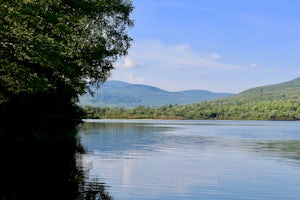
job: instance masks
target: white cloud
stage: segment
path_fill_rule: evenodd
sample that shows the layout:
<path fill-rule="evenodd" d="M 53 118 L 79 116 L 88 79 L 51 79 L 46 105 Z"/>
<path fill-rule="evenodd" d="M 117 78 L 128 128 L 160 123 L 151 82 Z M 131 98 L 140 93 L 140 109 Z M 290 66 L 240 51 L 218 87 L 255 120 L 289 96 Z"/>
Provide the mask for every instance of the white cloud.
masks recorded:
<path fill-rule="evenodd" d="M 151 67 L 160 67 L 177 68 L 177 69 L 190 67 L 206 69 L 229 70 L 239 69 L 241 67 L 231 64 L 223 63 L 217 59 L 221 57 L 218 53 L 199 53 L 191 49 L 190 45 L 184 44 L 169 45 L 154 41 L 140 41 L 132 46 L 131 53 L 131 62 L 136 63 L 143 61 L 142 63 L 146 66 Z"/>
<path fill-rule="evenodd" d="M 171 91 L 178 91 L 188 89 L 205 89 L 213 91 L 226 91 L 224 88 L 226 84 L 219 82 L 230 80 L 224 80 L 229 74 L 244 71 L 244 66 L 240 66 L 224 62 L 220 54 L 213 52 L 203 52 L 199 53 L 186 44 L 166 44 L 156 41 L 134 41 L 127 57 L 118 62 L 118 66 L 112 73 L 112 79 L 125 81 L 130 83 L 141 84 L 147 84 Z"/>
<path fill-rule="evenodd" d="M 136 84 L 140 84 L 144 83 L 144 82 L 143 78 L 136 77 L 132 74 L 128 73 L 125 73 L 124 78 L 125 76 L 125 81 L 131 83 Z"/>
<path fill-rule="evenodd" d="M 259 67 L 259 65 L 254 63 L 253 63 L 248 65 L 250 66 L 248 67 L 255 68 Z"/>
<path fill-rule="evenodd" d="M 136 56 L 130 57 L 131 56 L 127 56 L 123 58 L 122 58 L 115 63 L 114 66 L 116 68 L 126 68 L 126 69 L 142 66 L 144 66 L 143 62 L 139 61 Z"/>
<path fill-rule="evenodd" d="M 124 67 L 126 68 L 130 68 L 134 66 L 134 64 L 131 58 L 129 57 L 125 57 L 124 62 Z"/>
<path fill-rule="evenodd" d="M 210 53 L 212 54 L 209 54 L 211 59 L 217 59 L 221 57 L 219 54 L 215 53 Z"/>

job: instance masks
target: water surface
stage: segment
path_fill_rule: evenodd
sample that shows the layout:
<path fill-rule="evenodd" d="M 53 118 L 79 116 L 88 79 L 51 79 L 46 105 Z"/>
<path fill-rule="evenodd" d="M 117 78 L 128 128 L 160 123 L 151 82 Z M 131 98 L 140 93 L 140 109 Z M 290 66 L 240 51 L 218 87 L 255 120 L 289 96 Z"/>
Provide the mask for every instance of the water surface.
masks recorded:
<path fill-rule="evenodd" d="M 300 199 L 300 122 L 233 121 L 191 121 L 145 120 L 87 120 L 80 129 L 81 142 L 87 151 L 83 156 L 84 166 L 91 176 L 97 178 L 107 186 L 109 194 L 116 200 L 139 199 L 168 199 L 172 200 L 183 199 L 251 199 L 255 200 L 262 199 L 283 200 Z"/>

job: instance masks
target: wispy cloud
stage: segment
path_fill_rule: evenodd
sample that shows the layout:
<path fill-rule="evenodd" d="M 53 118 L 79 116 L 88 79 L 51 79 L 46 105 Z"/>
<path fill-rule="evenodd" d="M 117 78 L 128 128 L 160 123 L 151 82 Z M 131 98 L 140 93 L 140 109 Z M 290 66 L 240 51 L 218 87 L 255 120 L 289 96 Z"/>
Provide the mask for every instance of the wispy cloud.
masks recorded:
<path fill-rule="evenodd" d="M 250 66 L 248 67 L 254 68 L 258 68 L 259 66 L 259 64 L 253 63 L 252 63 L 248 65 Z"/>
<path fill-rule="evenodd" d="M 125 76 L 125 81 L 135 84 L 140 84 L 144 83 L 144 79 L 142 78 L 136 77 L 132 74 L 128 73 L 125 73 L 124 78 Z"/>
<path fill-rule="evenodd" d="M 215 53 L 210 53 L 212 54 L 209 54 L 211 59 L 217 59 L 221 57 L 219 54 Z"/>
<path fill-rule="evenodd" d="M 126 68 L 130 68 L 134 66 L 134 64 L 131 58 L 130 57 L 126 57 L 124 60 L 124 67 Z"/>
<path fill-rule="evenodd" d="M 206 89 L 214 91 L 237 92 L 252 87 L 291 79 L 300 74 L 299 61 L 299 35 L 300 31 L 299 20 L 299 12 L 300 1 L 272 1 L 268 0 L 238 1 L 193 1 L 173 0 L 155 1 L 148 0 L 135 2 L 136 8 L 132 15 L 137 24 L 131 32 L 134 39 L 127 57 L 121 59 L 114 65 L 116 69 L 112 73 L 112 78 L 133 83 L 141 83 L 153 85 L 166 89 L 178 90 L 191 89 Z"/>
<path fill-rule="evenodd" d="M 210 89 L 215 91 L 220 90 L 221 84 L 217 84 L 220 80 L 220 76 L 227 77 L 225 74 L 245 69 L 244 67 L 224 62 L 222 57 L 219 53 L 213 52 L 198 52 L 192 49 L 190 45 L 186 44 L 167 44 L 156 41 L 137 41 L 131 48 L 128 56 L 118 63 L 118 67 L 112 73 L 112 79 L 121 80 L 132 83 L 147 84 L 159 87 L 163 89 L 174 91 L 184 90 L 188 88 Z"/>
<path fill-rule="evenodd" d="M 191 49 L 190 45 L 186 44 L 164 44 L 157 41 L 140 41 L 134 45 L 131 50 L 132 54 L 129 54 L 131 60 L 126 64 L 131 67 L 135 62 L 137 66 L 141 66 L 141 62 L 139 60 L 143 59 L 143 65 L 151 67 L 178 68 L 199 68 L 206 69 L 229 70 L 240 69 L 240 66 L 235 65 L 226 63 L 219 61 L 220 55 L 216 53 L 200 53 Z"/>
<path fill-rule="evenodd" d="M 188 44 L 168 44 L 157 41 L 144 41 L 140 40 L 135 42 L 129 52 L 129 55 L 118 63 L 119 66 L 112 72 L 112 79 L 125 81 L 130 83 L 141 84 L 147 84 L 155 86 L 171 91 L 179 91 L 189 89 L 204 89 L 217 92 L 230 92 L 237 93 L 245 89 L 250 88 L 254 85 L 266 85 L 273 78 L 265 75 L 275 74 L 280 71 L 284 79 L 288 80 L 289 71 L 283 71 L 281 68 L 269 67 L 256 62 L 244 63 L 240 65 L 232 64 L 227 60 L 234 60 L 234 58 L 227 58 L 216 52 L 199 52 L 195 50 Z"/>
<path fill-rule="evenodd" d="M 140 61 L 138 61 L 140 60 L 136 57 L 127 56 L 119 60 L 115 63 L 114 67 L 118 69 L 119 68 L 125 68 L 127 69 L 136 67 L 140 66 L 144 66 L 144 63 Z"/>

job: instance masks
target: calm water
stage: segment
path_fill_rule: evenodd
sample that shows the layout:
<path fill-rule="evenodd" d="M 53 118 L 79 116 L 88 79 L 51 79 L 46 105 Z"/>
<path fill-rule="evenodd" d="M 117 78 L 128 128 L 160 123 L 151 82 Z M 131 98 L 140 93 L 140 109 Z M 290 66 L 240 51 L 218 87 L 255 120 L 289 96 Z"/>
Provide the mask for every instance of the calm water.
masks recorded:
<path fill-rule="evenodd" d="M 250 199 L 257 200 L 262 199 L 279 200 L 300 199 L 300 122 L 223 121 L 172 121 L 150 120 L 87 120 L 80 130 L 81 141 L 87 151 L 83 156 L 84 168 L 89 171 L 90 176 L 98 179 L 106 186 L 109 194 L 116 200 L 168 199 L 172 200 L 183 199 L 231 199 Z"/>

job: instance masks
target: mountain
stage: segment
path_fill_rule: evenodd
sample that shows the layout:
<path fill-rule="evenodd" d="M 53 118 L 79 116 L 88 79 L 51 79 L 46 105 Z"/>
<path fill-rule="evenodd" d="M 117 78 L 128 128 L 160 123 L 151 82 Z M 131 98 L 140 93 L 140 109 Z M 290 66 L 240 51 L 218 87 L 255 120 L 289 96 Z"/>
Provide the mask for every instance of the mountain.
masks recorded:
<path fill-rule="evenodd" d="M 253 119 L 276 120 L 291 120 L 300 119 L 300 78 L 295 78 L 297 79 L 277 84 L 253 88 L 232 96 L 201 103 L 191 104 L 178 108 L 173 113 L 179 112 L 182 113 L 183 118 L 198 119 Z"/>
<path fill-rule="evenodd" d="M 277 84 L 253 88 L 240 93 L 239 94 L 221 98 L 184 105 L 170 106 L 162 106 L 157 108 L 141 107 L 137 107 L 133 109 L 107 108 L 100 109 L 100 108 L 87 107 L 86 109 L 88 118 L 126 118 L 131 119 L 135 118 L 152 119 L 198 119 L 239 120 L 300 120 L 300 78 L 298 78 L 293 80 Z M 194 95 L 196 93 L 189 91 L 183 91 L 182 93 Z"/>
<path fill-rule="evenodd" d="M 221 103 L 236 104 L 242 104 L 258 102 L 273 101 L 280 101 L 299 100 L 300 96 L 300 78 L 297 78 L 286 82 L 270 85 L 257 87 L 249 89 L 238 94 L 233 96 L 216 100 L 215 102 Z"/>
<path fill-rule="evenodd" d="M 159 88 L 147 85 L 136 84 L 132 84 L 124 82 L 118 81 L 107 81 L 99 88 L 101 89 L 95 91 L 94 97 L 88 94 L 81 96 L 79 105 L 83 106 L 87 105 L 99 107 L 118 107 L 131 108 L 139 106 L 159 107 L 160 106 L 172 104 L 183 105 L 199 102 L 220 98 L 225 97 L 231 96 L 234 94 L 226 93 L 214 93 L 209 91 L 203 90 L 189 90 L 178 92 L 171 92 L 163 90 Z"/>

